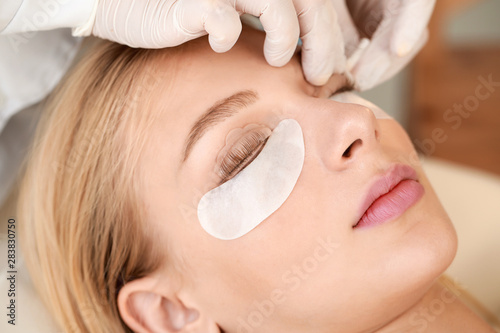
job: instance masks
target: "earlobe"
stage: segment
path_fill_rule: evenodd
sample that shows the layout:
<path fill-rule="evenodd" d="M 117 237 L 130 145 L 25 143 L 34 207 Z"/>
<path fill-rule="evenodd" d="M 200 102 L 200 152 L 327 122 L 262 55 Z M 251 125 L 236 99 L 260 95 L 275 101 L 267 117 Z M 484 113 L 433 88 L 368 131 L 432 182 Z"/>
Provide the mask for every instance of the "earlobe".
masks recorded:
<path fill-rule="evenodd" d="M 117 302 L 120 314 L 123 320 L 134 332 L 147 333 L 193 332 L 193 328 L 200 317 L 198 310 L 186 308 L 182 302 L 176 298 L 175 294 L 170 292 L 167 287 L 161 290 L 154 278 L 149 277 L 145 277 L 126 283 L 122 288 L 119 293 Z"/>

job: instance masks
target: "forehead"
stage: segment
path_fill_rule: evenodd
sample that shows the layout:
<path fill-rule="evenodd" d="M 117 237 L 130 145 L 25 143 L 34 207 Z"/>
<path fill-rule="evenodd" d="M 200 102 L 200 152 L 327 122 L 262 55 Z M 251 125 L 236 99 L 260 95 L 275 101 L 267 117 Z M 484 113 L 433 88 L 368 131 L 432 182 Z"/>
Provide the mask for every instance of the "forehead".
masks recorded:
<path fill-rule="evenodd" d="M 164 77 L 151 97 L 154 108 L 160 112 L 160 118 L 157 125 L 161 126 L 161 131 L 170 137 L 169 142 L 173 143 L 173 155 L 179 156 L 182 144 L 198 117 L 218 101 L 226 98 L 241 91 L 250 90 L 257 92 L 259 101 L 277 101 L 294 93 L 301 92 L 312 87 L 304 80 L 298 56 L 294 57 L 290 63 L 281 68 L 270 67 L 263 56 L 264 33 L 250 29 L 244 29 L 238 42 L 230 51 L 220 54 L 214 52 L 210 47 L 206 38 L 201 38 L 180 47 L 172 57 L 169 53 L 159 61 L 158 66 Z"/>
<path fill-rule="evenodd" d="M 163 58 L 158 65 L 160 66 L 159 70 L 168 74 L 170 81 L 160 89 L 171 91 L 171 101 L 177 103 L 187 102 L 194 103 L 192 96 L 188 101 L 182 98 L 188 93 L 195 94 L 205 101 L 204 95 L 209 95 L 211 99 L 226 97 L 242 86 L 248 89 L 250 85 L 262 84 L 269 80 L 274 81 L 273 79 L 281 81 L 283 86 L 292 78 L 294 82 L 301 81 L 306 83 L 303 77 L 298 54 L 296 54 L 288 64 L 281 68 L 272 67 L 266 62 L 263 52 L 265 33 L 249 28 L 244 28 L 238 41 L 232 49 L 224 53 L 216 53 L 210 47 L 206 36 L 184 44 L 177 48 L 175 56 Z"/>

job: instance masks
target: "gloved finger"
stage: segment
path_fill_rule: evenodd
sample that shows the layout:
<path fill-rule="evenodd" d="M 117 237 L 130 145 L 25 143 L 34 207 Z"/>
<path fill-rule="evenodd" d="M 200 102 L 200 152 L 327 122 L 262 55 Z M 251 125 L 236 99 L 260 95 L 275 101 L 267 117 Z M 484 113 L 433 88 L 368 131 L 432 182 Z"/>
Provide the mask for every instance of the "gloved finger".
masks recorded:
<path fill-rule="evenodd" d="M 204 23 L 204 28 L 209 35 L 209 42 L 213 50 L 220 53 L 225 52 L 232 48 L 238 39 L 242 29 L 242 26 L 239 14 L 234 7 L 224 2 L 215 3 L 206 16 Z"/>
<path fill-rule="evenodd" d="M 217 52 L 224 52 L 230 49 L 237 40 L 241 32 L 241 23 L 238 13 L 228 0 L 221 0 L 217 1 L 209 0 L 178 0 L 173 3 L 170 8 L 165 6 L 165 12 L 159 16 L 165 19 L 167 24 L 164 30 L 164 34 L 169 36 L 170 40 L 168 46 L 178 45 L 187 41 L 204 35 L 208 33 L 211 47 Z M 171 14 L 172 19 L 168 18 Z"/>
<path fill-rule="evenodd" d="M 157 25 L 160 27 L 159 32 L 155 34 L 156 43 L 164 47 L 176 46 L 207 34 L 204 25 L 205 14 L 211 7 L 210 2 L 205 0 L 178 0 L 167 6 L 163 6 L 156 15 L 157 20 L 162 21 Z M 146 17 L 147 22 L 154 22 L 151 18 Z"/>
<path fill-rule="evenodd" d="M 340 26 L 344 42 L 345 54 L 348 59 L 356 49 L 360 41 L 360 36 L 357 28 L 350 13 L 345 0 L 330 0 L 335 10 L 339 26 Z"/>
<path fill-rule="evenodd" d="M 408 64 L 426 43 L 428 36 L 426 28 L 418 39 L 409 53 L 402 57 L 388 52 L 388 47 L 390 42 L 388 37 L 391 35 L 392 29 L 381 29 L 379 38 L 373 39 L 363 51 L 360 57 L 351 72 L 355 82 L 355 90 L 362 91 L 368 90 L 392 77 Z"/>
<path fill-rule="evenodd" d="M 267 61 L 271 66 L 281 67 L 288 63 L 293 55 L 297 46 L 300 30 L 296 11 L 291 0 L 236 0 L 236 7 L 238 11 L 259 17 L 266 34 L 264 45 L 264 54 Z"/>
<path fill-rule="evenodd" d="M 339 25 L 336 11 L 330 1 L 317 1 L 295 0 L 295 5 L 298 15 L 302 40 L 303 44 L 302 49 L 302 65 L 305 77 L 307 81 L 314 85 L 320 86 L 325 84 L 333 73 L 341 73 L 345 72 L 346 59 L 344 49 L 344 42 L 341 30 Z"/>
<path fill-rule="evenodd" d="M 391 52 L 391 39 L 394 33 L 395 25 L 397 18 L 402 12 L 402 8 L 404 4 L 402 1 L 396 1 L 394 6 L 385 9 L 380 17 L 381 21 L 377 22 L 375 28 L 370 26 L 369 31 L 365 31 L 371 38 L 370 42 L 361 53 L 357 62 L 351 71 L 353 77 L 355 82 L 355 89 L 362 91 L 367 90 L 382 82 L 385 75 L 392 67 L 393 61 L 399 57 Z M 385 1 L 377 4 L 386 6 Z M 369 17 L 364 14 L 365 18 Z M 373 16 L 372 19 L 378 18 Z"/>
<path fill-rule="evenodd" d="M 428 24 L 434 8 L 436 0 L 403 0 L 394 24 L 393 33 L 390 48 L 392 53 L 400 56 L 404 56 L 412 50 L 424 32 Z"/>

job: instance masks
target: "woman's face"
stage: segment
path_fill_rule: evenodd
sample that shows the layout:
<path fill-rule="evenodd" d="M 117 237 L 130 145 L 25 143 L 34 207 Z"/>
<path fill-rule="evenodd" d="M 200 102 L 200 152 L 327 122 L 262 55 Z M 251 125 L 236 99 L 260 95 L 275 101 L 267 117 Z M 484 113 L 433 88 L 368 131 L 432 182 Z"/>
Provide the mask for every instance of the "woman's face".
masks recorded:
<path fill-rule="evenodd" d="M 320 89 L 305 82 L 297 56 L 283 68 L 269 67 L 262 56 L 263 34 L 247 29 L 237 44 L 229 53 L 214 54 L 205 40 L 198 40 L 186 46 L 177 60 L 177 70 L 158 93 L 155 103 L 162 111 L 150 134 L 153 138 L 140 165 L 144 173 L 143 197 L 148 211 L 147 221 L 158 227 L 157 237 L 161 240 L 162 251 L 170 253 L 182 266 L 183 285 L 180 297 L 187 307 L 198 310 L 201 318 L 215 323 L 228 332 L 362 332 L 380 327 L 396 317 L 417 301 L 451 262 L 456 250 L 456 237 L 452 226 L 416 159 L 412 144 L 404 130 L 393 119 L 378 119 L 364 106 L 333 101 L 326 98 L 347 84 L 343 76 L 334 76 L 326 87 Z M 196 212 L 201 196 L 219 185 L 221 152 L 227 149 L 225 141 L 238 140 L 237 130 L 253 123 L 272 131 L 282 119 L 295 119 L 302 129 L 305 152 L 302 170 L 293 190 L 284 203 L 253 230 L 235 240 L 221 240 L 210 235 L 201 226 Z M 410 208 L 378 225 L 353 228 L 363 215 L 369 191 L 375 182 L 398 164 L 412 166 L 425 193 Z M 239 106 L 231 116 L 208 123 L 185 159 L 186 143 L 194 125 L 202 115 L 219 102 L 240 92 L 250 93 L 252 101 Z M 163 284 L 169 284 L 169 270 L 165 269 Z"/>

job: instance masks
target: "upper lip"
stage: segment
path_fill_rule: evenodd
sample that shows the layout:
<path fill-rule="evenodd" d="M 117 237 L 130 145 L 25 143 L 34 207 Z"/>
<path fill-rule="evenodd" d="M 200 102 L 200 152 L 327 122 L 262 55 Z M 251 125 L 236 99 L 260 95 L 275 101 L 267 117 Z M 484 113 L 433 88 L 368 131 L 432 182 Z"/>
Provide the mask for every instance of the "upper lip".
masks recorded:
<path fill-rule="evenodd" d="M 385 172 L 374 180 L 367 193 L 359 211 L 359 217 L 354 226 L 356 226 L 361 218 L 373 203 L 379 198 L 389 192 L 403 180 L 413 180 L 417 181 L 418 179 L 415 169 L 408 165 L 402 164 L 394 164 Z"/>

